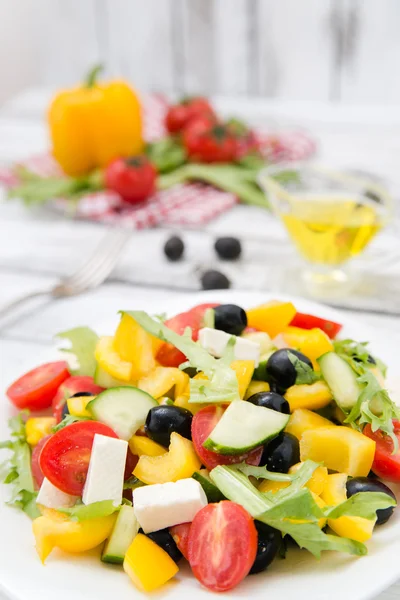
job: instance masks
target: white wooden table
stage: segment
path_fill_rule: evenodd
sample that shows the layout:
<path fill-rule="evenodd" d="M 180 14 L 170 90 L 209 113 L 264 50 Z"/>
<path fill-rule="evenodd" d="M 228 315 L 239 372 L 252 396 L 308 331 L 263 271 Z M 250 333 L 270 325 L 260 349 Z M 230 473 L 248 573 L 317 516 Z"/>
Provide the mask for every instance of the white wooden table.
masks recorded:
<path fill-rule="evenodd" d="M 23 364 L 33 355 L 38 356 L 51 346 L 54 333 L 75 325 L 87 324 L 94 326 L 121 308 L 147 306 L 156 301 L 160 304 L 172 295 L 182 293 L 175 286 L 154 287 L 154 273 L 159 273 L 161 281 L 167 265 L 162 256 L 162 244 L 167 232 L 161 230 L 136 232 L 111 281 L 100 288 L 85 295 L 65 300 L 33 302 L 0 325 L 0 389 L 19 374 Z M 228 114 L 235 113 L 254 122 L 268 122 L 276 126 L 296 124 L 307 127 L 319 139 L 321 158 L 331 163 L 367 169 L 380 173 L 400 189 L 400 111 L 393 109 L 351 107 L 346 108 L 320 104 L 296 104 L 225 99 L 218 99 L 219 108 Z M 0 304 L 24 293 L 50 286 L 62 275 L 72 270 L 92 249 L 104 233 L 104 227 L 87 223 L 69 221 L 49 212 L 29 213 L 20 205 L 0 202 Z M 211 224 L 202 232 L 185 232 L 187 259 L 183 266 L 170 266 L 170 281 L 178 280 L 182 288 L 193 290 L 198 284 L 194 269 L 195 264 L 212 265 L 215 261 L 211 248 L 213 238 L 220 234 L 236 234 L 253 239 L 246 249 L 247 275 L 254 289 L 268 277 L 264 264 L 262 237 L 281 235 L 269 215 L 261 210 L 240 206 Z M 30 91 L 11 102 L 0 112 L 0 165 L 46 148 L 47 139 L 43 116 L 50 91 L 38 89 Z M 386 331 L 388 335 L 400 337 L 400 317 L 364 313 L 362 318 Z M 379 600 L 396 599 L 400 593 L 400 583 L 380 596 Z M 146 281 L 145 271 L 139 269 L 142 263 L 152 264 L 152 279 Z M 240 265 L 234 268 L 233 275 L 240 275 Z"/>

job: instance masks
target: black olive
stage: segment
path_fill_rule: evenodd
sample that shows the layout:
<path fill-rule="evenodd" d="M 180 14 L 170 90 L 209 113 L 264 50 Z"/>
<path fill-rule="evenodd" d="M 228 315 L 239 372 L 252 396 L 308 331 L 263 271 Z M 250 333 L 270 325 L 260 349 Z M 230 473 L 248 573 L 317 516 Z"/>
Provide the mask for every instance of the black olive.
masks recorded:
<path fill-rule="evenodd" d="M 171 236 L 166 242 L 164 246 L 164 252 L 167 257 L 170 261 L 176 261 L 180 260 L 184 252 L 184 244 L 181 238 L 177 236 Z"/>
<path fill-rule="evenodd" d="M 252 574 L 258 573 L 264 571 L 272 562 L 279 551 L 282 541 L 282 535 L 279 531 L 259 521 L 255 520 L 254 523 L 256 527 L 258 535 L 258 545 L 256 557 L 252 567 L 249 573 Z"/>
<path fill-rule="evenodd" d="M 82 397 L 89 397 L 94 395 L 90 392 L 86 392 L 82 391 L 84 392 L 78 392 L 72 395 L 71 398 Z M 70 414 L 67 402 L 65 402 L 65 403 L 62 410 L 61 416 L 61 420 L 65 418 L 66 416 Z"/>
<path fill-rule="evenodd" d="M 241 254 L 241 249 L 242 251 L 240 240 L 234 237 L 221 237 L 216 240 L 214 247 L 219 257 L 224 260 L 234 260 L 238 258 Z"/>
<path fill-rule="evenodd" d="M 222 273 L 218 271 L 214 270 L 209 270 L 204 272 L 201 278 L 202 289 L 206 290 L 217 289 L 226 289 L 230 288 L 231 283 L 229 279 Z"/>
<path fill-rule="evenodd" d="M 164 529 L 156 531 L 146 534 L 146 535 L 166 552 L 167 552 L 174 562 L 178 562 L 182 558 L 182 554 L 178 548 L 173 538 L 168 529 Z M 141 534 L 144 531 L 139 530 Z"/>
<path fill-rule="evenodd" d="M 361 492 L 379 492 L 384 493 L 396 500 L 396 497 L 392 490 L 379 480 L 373 479 L 366 477 L 356 477 L 354 478 L 349 478 L 346 484 L 347 496 L 349 498 L 354 495 Z M 389 508 L 377 510 L 377 520 L 376 524 L 379 525 L 386 523 L 392 515 L 395 507 L 387 507 Z"/>
<path fill-rule="evenodd" d="M 61 420 L 63 420 L 66 416 L 70 414 L 67 402 L 66 401 L 62 409 L 61 416 Z"/>
<path fill-rule="evenodd" d="M 191 431 L 192 413 L 186 409 L 172 405 L 160 405 L 151 409 L 146 417 L 145 430 L 149 438 L 168 448 L 170 441 L 171 433 L 175 432 L 188 439 L 191 439 Z"/>
<path fill-rule="evenodd" d="M 239 306 L 232 304 L 223 304 L 212 309 L 214 313 L 214 325 L 215 329 L 221 330 L 232 335 L 240 336 L 246 327 L 247 325 L 247 316 L 245 310 Z"/>
<path fill-rule="evenodd" d="M 376 365 L 376 361 L 374 357 L 368 353 L 367 362 L 373 365 Z M 362 362 L 360 358 L 356 356 L 351 357 L 357 362 Z"/>
<path fill-rule="evenodd" d="M 248 401 L 259 406 L 261 406 L 286 414 L 290 414 L 290 407 L 288 401 L 284 397 L 277 393 L 273 392 L 260 392 L 255 394 L 248 398 Z"/>
<path fill-rule="evenodd" d="M 266 466 L 268 470 L 281 473 L 287 473 L 291 467 L 300 461 L 300 452 L 298 439 L 294 436 L 288 433 L 282 433 L 268 443 L 266 445 L 263 452 L 260 463 L 261 466 Z"/>
<path fill-rule="evenodd" d="M 269 357 L 266 366 L 266 372 L 268 379 L 276 384 L 280 389 L 287 389 L 295 384 L 297 375 L 296 370 L 288 355 L 289 352 L 297 357 L 311 368 L 313 368 L 311 360 L 300 352 L 289 348 L 285 348 L 276 351 Z"/>
<path fill-rule="evenodd" d="M 71 396 L 71 398 L 80 397 L 87 397 L 95 395 L 91 392 L 81 391 L 83 392 L 78 392 Z"/>

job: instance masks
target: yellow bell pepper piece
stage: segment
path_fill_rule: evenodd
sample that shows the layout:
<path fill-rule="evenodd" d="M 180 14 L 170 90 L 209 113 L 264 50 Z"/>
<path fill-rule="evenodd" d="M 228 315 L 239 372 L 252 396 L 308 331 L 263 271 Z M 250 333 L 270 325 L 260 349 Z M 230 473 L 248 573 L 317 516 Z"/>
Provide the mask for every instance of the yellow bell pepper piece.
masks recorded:
<path fill-rule="evenodd" d="M 199 403 L 191 403 L 189 402 L 190 394 L 185 392 L 185 393 L 175 398 L 174 405 L 177 406 L 184 408 L 188 410 L 193 414 L 195 414 L 200 410 L 205 407 L 205 404 Z"/>
<path fill-rule="evenodd" d="M 168 452 L 160 456 L 153 457 L 147 456 L 141 456 L 133 473 L 139 480 L 147 484 L 174 482 L 182 479 L 191 477 L 195 471 L 201 467 L 201 462 L 196 453 L 193 445 L 191 441 L 184 438 L 174 431 L 171 435 L 170 445 Z"/>
<path fill-rule="evenodd" d="M 285 429 L 286 432 L 292 434 L 300 440 L 304 432 L 306 431 L 323 427 L 335 427 L 336 425 L 327 419 L 308 409 L 299 408 L 294 410 Z"/>
<path fill-rule="evenodd" d="M 328 525 L 337 535 L 355 540 L 360 542 L 364 542 L 371 538 L 376 519 L 370 520 L 361 517 L 351 516 L 343 516 L 336 519 L 328 519 Z M 347 473 L 338 473 L 329 475 L 321 496 L 327 505 L 331 506 L 335 506 L 343 502 L 347 499 L 346 487 L 347 477 Z"/>
<path fill-rule="evenodd" d="M 167 396 L 169 392 L 173 391 L 173 396 L 176 398 L 184 393 L 189 384 L 189 375 L 178 368 L 158 366 L 146 376 L 138 380 L 138 387 L 148 393 L 156 399 Z"/>
<path fill-rule="evenodd" d="M 269 492 L 274 493 L 280 490 L 289 486 L 289 482 L 283 482 L 264 479 L 258 486 L 259 491 L 263 492 Z"/>
<path fill-rule="evenodd" d="M 142 152 L 143 146 L 141 107 L 138 97 L 132 88 L 124 81 L 114 81 L 102 84 L 97 83 L 96 79 L 101 67 L 97 67 L 92 70 L 84 84 L 76 88 L 59 92 L 49 107 L 48 120 L 52 145 L 52 153 L 66 174 L 74 176 L 83 175 L 98 167 L 103 168 L 114 159 L 121 157 L 129 157 Z"/>
<path fill-rule="evenodd" d="M 244 400 L 248 400 L 251 396 L 257 393 L 270 391 L 270 387 L 268 383 L 263 381 L 251 381 L 246 391 L 244 398 Z"/>
<path fill-rule="evenodd" d="M 144 436 L 134 435 L 129 441 L 129 447 L 132 453 L 137 456 L 152 456 L 150 457 L 160 456 L 166 453 L 167 449 L 162 446 L 149 438 Z"/>
<path fill-rule="evenodd" d="M 319 508 L 324 508 L 326 505 L 325 501 L 318 495 L 314 493 L 314 492 L 310 490 L 313 498 Z M 319 519 L 318 524 L 319 528 L 322 529 L 326 526 L 327 522 L 326 518 L 323 517 Z"/>
<path fill-rule="evenodd" d="M 267 303 L 246 311 L 248 322 L 248 326 L 269 334 L 271 338 L 273 338 L 287 327 L 294 317 L 296 313 L 296 309 L 292 303 L 286 302 L 274 301 Z"/>
<path fill-rule="evenodd" d="M 254 361 L 240 360 L 236 360 L 231 363 L 230 367 L 235 371 L 238 382 L 239 388 L 239 395 L 242 400 L 250 383 L 254 372 Z"/>
<path fill-rule="evenodd" d="M 91 413 L 86 409 L 87 405 L 97 396 L 80 396 L 76 397 L 72 397 L 67 399 L 67 404 L 69 412 L 71 415 L 79 417 L 92 417 Z"/>
<path fill-rule="evenodd" d="M 322 492 L 327 481 L 328 473 L 326 467 L 320 466 L 314 471 L 312 476 L 305 486 L 314 494 L 318 497 Z M 285 488 L 289 486 L 289 482 L 281 482 L 269 480 L 263 480 L 257 489 L 262 492 L 270 492 L 274 493 L 281 489 Z M 302 463 L 298 463 L 290 468 L 289 473 L 292 474 L 296 472 L 302 465 Z"/>
<path fill-rule="evenodd" d="M 323 462 L 328 469 L 339 472 L 348 474 L 353 477 L 362 476 L 367 476 L 372 466 L 375 452 L 375 442 L 357 431 L 347 427 L 341 426 L 329 427 L 310 430 L 304 432 L 300 441 L 300 457 L 302 461 L 309 459 L 319 462 Z"/>
<path fill-rule="evenodd" d="M 132 363 L 122 359 L 114 347 L 114 337 L 105 336 L 100 338 L 96 346 L 95 353 L 95 357 L 101 368 L 112 376 L 125 382 L 128 382 L 132 380 L 133 367 Z"/>
<path fill-rule="evenodd" d="M 37 445 L 40 440 L 44 437 L 52 433 L 52 429 L 56 424 L 56 419 L 52 417 L 32 417 L 27 420 L 25 425 L 26 431 L 26 435 L 27 441 L 29 445 L 33 446 Z"/>
<path fill-rule="evenodd" d="M 139 533 L 134 539 L 132 543 L 128 549 L 124 559 L 123 568 L 135 585 L 142 591 L 149 592 L 158 588 L 175 576 L 179 569 L 167 552 L 145 535 Z"/>
<path fill-rule="evenodd" d="M 332 342 L 325 332 L 318 328 L 307 330 L 298 327 L 288 326 L 283 332 L 283 337 L 288 347 L 299 350 L 301 352 L 311 360 L 316 370 L 320 370 L 317 361 L 318 358 L 327 352 L 334 350 Z"/>
<path fill-rule="evenodd" d="M 125 313 L 122 316 L 114 337 L 114 347 L 121 359 L 133 364 L 132 368 L 131 379 L 135 381 L 148 374 L 156 367 L 154 343 L 161 341 L 149 334 L 129 315 Z"/>
<path fill-rule="evenodd" d="M 304 384 L 291 386 L 285 393 L 285 397 L 289 403 L 291 413 L 297 409 L 305 409 L 316 410 L 327 406 L 333 399 L 330 389 L 324 381 L 317 381 L 310 385 Z"/>
<path fill-rule="evenodd" d="M 36 549 L 43 564 L 51 551 L 56 547 L 70 553 L 79 553 L 87 551 L 96 547 L 109 537 L 115 522 L 116 514 L 114 514 L 104 517 L 77 522 L 71 521 L 64 515 L 53 510 L 53 512 L 37 518 L 33 521 L 32 526 L 36 542 Z"/>

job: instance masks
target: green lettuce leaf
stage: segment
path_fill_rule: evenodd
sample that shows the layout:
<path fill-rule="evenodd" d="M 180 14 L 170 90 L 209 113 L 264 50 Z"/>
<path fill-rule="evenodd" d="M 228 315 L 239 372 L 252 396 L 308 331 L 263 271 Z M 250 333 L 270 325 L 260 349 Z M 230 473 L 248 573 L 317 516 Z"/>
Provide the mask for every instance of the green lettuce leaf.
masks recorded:
<path fill-rule="evenodd" d="M 88 505 L 82 504 L 77 504 L 70 508 L 57 508 L 58 511 L 69 516 L 70 520 L 75 521 L 82 521 L 104 517 L 108 516 L 120 510 L 120 506 L 115 506 L 112 500 L 106 500 L 93 503 Z"/>
<path fill-rule="evenodd" d="M 292 352 L 288 352 L 288 357 L 294 367 L 296 371 L 296 385 L 306 384 L 309 385 L 319 380 L 321 376 L 313 370 L 308 364 L 302 361 Z"/>
<path fill-rule="evenodd" d="M 95 332 L 88 327 L 76 327 L 76 328 L 57 334 L 57 338 L 65 339 L 71 342 L 70 348 L 62 349 L 62 351 L 75 355 L 79 366 L 75 368 L 70 368 L 71 374 L 83 376 L 94 376 L 96 367 L 96 362 L 94 354 L 97 343 L 99 338 Z"/>
<path fill-rule="evenodd" d="M 83 416 L 83 417 L 74 416 L 74 415 L 67 414 L 61 421 L 52 428 L 52 432 L 55 433 L 67 426 L 72 424 L 76 422 L 83 421 L 92 420 L 90 419 L 92 418 Z"/>
<path fill-rule="evenodd" d="M 227 403 L 240 399 L 238 383 L 236 375 L 229 365 L 233 355 L 233 342 L 228 343 L 226 354 L 219 360 L 213 357 L 202 347 L 191 339 L 191 332 L 188 327 L 183 335 L 179 335 L 161 323 L 153 319 L 143 311 L 124 311 L 131 316 L 150 334 L 173 345 L 185 354 L 191 366 L 202 372 L 207 376 L 209 380 L 190 380 L 190 402 L 201 403 Z"/>
<path fill-rule="evenodd" d="M 375 365 L 369 362 L 370 354 L 368 348 L 368 342 L 360 342 L 350 339 L 343 340 L 337 340 L 333 342 L 335 352 L 339 354 L 343 357 L 348 357 L 368 366 L 370 368 Z M 378 358 L 374 357 L 377 366 L 384 376 L 386 376 L 387 367 L 385 363 Z"/>
<path fill-rule="evenodd" d="M 322 509 L 326 517 L 332 519 L 336 519 L 344 515 L 349 516 L 356 516 L 371 520 L 376 519 L 376 511 L 380 509 L 384 509 L 390 506 L 396 506 L 396 501 L 391 497 L 386 494 L 377 492 L 364 492 L 355 494 L 339 505 L 334 507 L 325 507 Z"/>
<path fill-rule="evenodd" d="M 290 474 L 279 473 L 268 471 L 266 467 L 258 467 L 242 463 L 234 466 L 234 468 L 239 470 L 247 476 L 252 476 L 258 479 L 265 479 L 273 481 L 286 482 L 290 483 L 298 488 L 306 484 L 320 464 L 310 460 L 306 460 L 298 470 L 296 473 Z"/>

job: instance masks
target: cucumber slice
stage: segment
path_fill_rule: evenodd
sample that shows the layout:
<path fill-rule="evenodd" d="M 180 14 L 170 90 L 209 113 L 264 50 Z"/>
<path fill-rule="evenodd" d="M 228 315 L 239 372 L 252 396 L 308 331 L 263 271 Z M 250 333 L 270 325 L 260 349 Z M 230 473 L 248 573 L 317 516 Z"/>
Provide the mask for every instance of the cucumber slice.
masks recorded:
<path fill-rule="evenodd" d="M 104 562 L 118 564 L 122 564 L 126 553 L 130 545 L 138 532 L 139 526 L 138 522 L 135 516 L 133 507 L 127 505 L 123 505 L 120 510 L 112 532 L 110 537 L 105 544 L 101 559 Z"/>
<path fill-rule="evenodd" d="M 130 384 L 122 381 L 115 378 L 109 374 L 103 369 L 98 365 L 97 365 L 94 376 L 94 382 L 98 385 L 106 389 L 124 386 L 129 386 Z"/>
<path fill-rule="evenodd" d="M 225 499 L 223 495 L 211 479 L 209 475 L 209 471 L 206 469 L 200 469 L 191 476 L 200 483 L 207 497 L 209 503 L 218 502 Z"/>
<path fill-rule="evenodd" d="M 240 400 L 241 401 L 235 401 L 230 404 L 204 444 L 205 448 L 221 454 L 241 454 L 266 443 L 269 440 L 277 436 L 285 427 L 289 420 L 289 415 L 283 414 L 273 410 Z"/>
<path fill-rule="evenodd" d="M 110 389 L 101 393 L 87 405 L 88 411 L 92 414 L 93 418 L 107 425 L 113 429 L 120 439 L 128 441 L 145 422 L 148 413 L 151 408 L 158 405 L 157 401 L 151 396 L 142 390 L 134 387 L 119 387 Z"/>
<path fill-rule="evenodd" d="M 343 412 L 349 413 L 357 401 L 362 389 L 357 380 L 357 375 L 346 361 L 334 352 L 328 352 L 318 359 L 322 374 L 327 384 L 330 389 L 334 399 Z"/>

